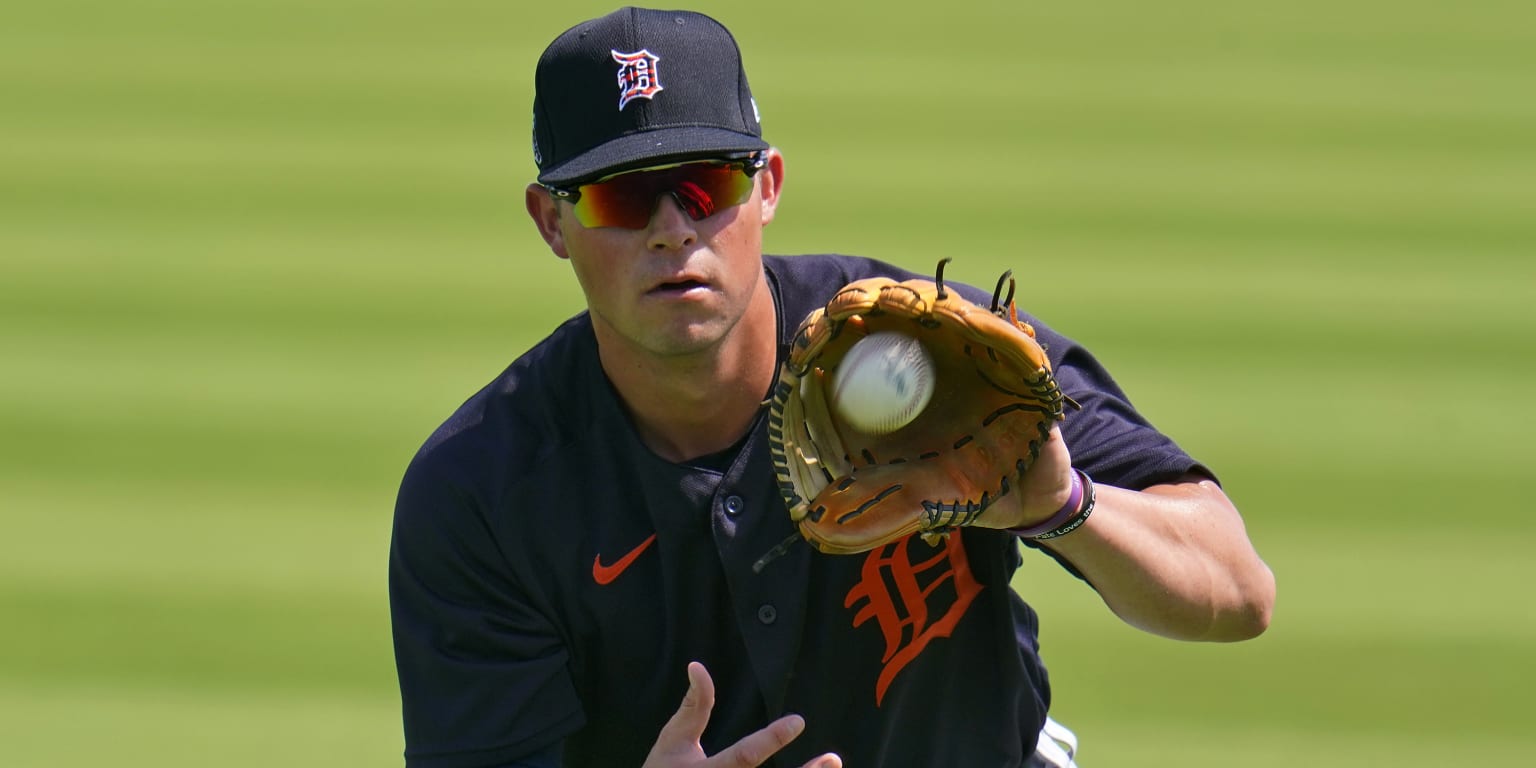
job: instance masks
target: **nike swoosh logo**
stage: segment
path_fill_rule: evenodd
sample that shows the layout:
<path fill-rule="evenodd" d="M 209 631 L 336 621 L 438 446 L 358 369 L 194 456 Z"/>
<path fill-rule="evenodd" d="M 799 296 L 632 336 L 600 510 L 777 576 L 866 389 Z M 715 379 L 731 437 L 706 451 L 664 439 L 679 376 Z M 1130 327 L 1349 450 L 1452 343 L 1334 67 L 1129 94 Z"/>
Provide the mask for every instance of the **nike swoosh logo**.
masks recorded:
<path fill-rule="evenodd" d="M 606 565 L 602 563 L 600 554 L 594 558 L 592 573 L 594 581 L 599 585 L 608 585 L 626 570 L 656 539 L 656 533 L 652 535 L 631 551 L 613 563 Z"/>

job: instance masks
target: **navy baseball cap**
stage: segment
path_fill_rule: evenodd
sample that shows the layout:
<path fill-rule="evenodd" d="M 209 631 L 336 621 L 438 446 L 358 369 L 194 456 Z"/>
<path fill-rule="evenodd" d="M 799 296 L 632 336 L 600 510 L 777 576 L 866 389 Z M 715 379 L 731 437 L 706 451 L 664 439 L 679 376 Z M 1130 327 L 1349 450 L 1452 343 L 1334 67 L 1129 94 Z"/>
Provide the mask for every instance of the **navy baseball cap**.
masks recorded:
<path fill-rule="evenodd" d="M 665 11 L 628 7 L 578 25 L 558 36 L 542 54 L 536 69 L 533 125 L 534 153 L 540 183 L 564 187 L 622 171 L 695 158 L 740 155 L 767 149 L 737 44 L 728 30 L 711 17 L 691 11 Z"/>

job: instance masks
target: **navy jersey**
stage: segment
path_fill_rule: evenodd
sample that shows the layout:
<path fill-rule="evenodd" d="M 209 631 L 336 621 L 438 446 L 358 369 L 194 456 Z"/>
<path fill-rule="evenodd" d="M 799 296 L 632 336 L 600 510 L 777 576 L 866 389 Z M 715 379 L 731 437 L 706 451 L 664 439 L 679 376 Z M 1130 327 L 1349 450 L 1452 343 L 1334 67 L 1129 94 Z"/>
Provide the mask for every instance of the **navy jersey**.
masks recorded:
<path fill-rule="evenodd" d="M 584 313 L 565 323 L 457 410 L 429 439 L 407 469 L 397 504 L 389 568 L 392 615 L 409 767 L 490 768 L 561 742 L 568 766 L 639 766 L 686 690 L 686 662 L 702 661 L 714 679 L 718 699 L 702 744 L 711 755 L 786 712 L 804 714 L 807 730 L 771 763 L 794 767 L 825 751 L 838 752 L 849 766 L 1020 766 L 1032 752 L 1049 704 L 1049 683 L 1037 653 L 1036 615 L 1008 583 L 1021 559 L 1018 537 L 997 530 L 966 528 L 934 547 L 915 537 L 859 555 L 824 555 L 801 543 L 755 574 L 751 565 L 794 532 L 769 463 L 765 415 L 731 451 L 679 465 L 661 459 L 642 444 L 601 367 L 589 317 Z M 1082 347 L 1031 319 L 1064 391 L 1084 408 L 1069 412 L 1062 429 L 1076 466 L 1108 485 L 1142 488 L 1201 468 L 1139 416 L 1107 373 Z M 781 361 L 800 319 L 851 280 L 875 276 L 908 279 L 917 275 L 874 261 L 842 256 L 763 257 L 778 310 Z M 979 304 L 991 296 L 956 285 Z"/>

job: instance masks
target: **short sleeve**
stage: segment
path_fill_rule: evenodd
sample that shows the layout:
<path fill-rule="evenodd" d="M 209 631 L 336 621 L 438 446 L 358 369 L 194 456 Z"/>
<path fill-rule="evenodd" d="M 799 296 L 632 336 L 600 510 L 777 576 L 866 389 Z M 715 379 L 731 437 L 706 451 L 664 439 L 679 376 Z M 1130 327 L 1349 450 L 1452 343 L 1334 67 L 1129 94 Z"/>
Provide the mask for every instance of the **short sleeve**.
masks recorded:
<path fill-rule="evenodd" d="M 1158 430 L 1136 409 L 1111 375 L 1087 349 L 1063 338 L 1062 357 L 1054 364 L 1056 378 L 1064 393 L 1080 405 L 1082 410 L 1068 409 L 1062 426 L 1063 438 L 1072 454 L 1074 466 L 1086 472 L 1097 481 L 1118 487 L 1136 490 L 1175 480 L 1192 471 L 1210 475 L 1209 471 L 1193 459 L 1169 437 Z"/>
<path fill-rule="evenodd" d="M 1174 481 L 1192 472 L 1215 478 L 1214 474 L 1191 457 L 1169 437 L 1158 430 L 1132 405 L 1129 398 L 1101 363 L 1084 347 L 1038 324 L 1037 334 L 1052 362 L 1053 374 L 1064 393 L 1080 406 L 1080 411 L 1069 407 L 1061 427 L 1063 439 L 1072 455 L 1073 465 L 1099 483 L 1134 490 Z M 1081 572 L 1065 558 L 1035 541 L 1025 539 L 1024 544 L 1045 553 L 1074 575 L 1087 581 Z"/>
<path fill-rule="evenodd" d="M 516 581 L 486 525 L 481 502 L 449 480 L 425 452 L 408 469 L 397 500 L 388 565 L 389 594 L 396 662 L 402 701 L 407 766 L 414 768 L 492 768 L 547 749 L 584 724 L 584 716 L 568 671 L 568 654 L 554 625 Z"/>
<path fill-rule="evenodd" d="M 1175 480 L 1191 471 L 1213 476 L 1138 412 L 1111 374 L 1089 350 L 1032 316 L 1022 316 L 1034 330 L 1051 363 L 1053 375 L 1065 394 L 1081 406 L 1080 410 L 1068 407 L 1060 429 L 1076 468 L 1088 473 L 1095 481 L 1133 490 Z M 970 285 L 952 283 L 966 298 L 982 307 L 992 306 L 992 294 Z"/>

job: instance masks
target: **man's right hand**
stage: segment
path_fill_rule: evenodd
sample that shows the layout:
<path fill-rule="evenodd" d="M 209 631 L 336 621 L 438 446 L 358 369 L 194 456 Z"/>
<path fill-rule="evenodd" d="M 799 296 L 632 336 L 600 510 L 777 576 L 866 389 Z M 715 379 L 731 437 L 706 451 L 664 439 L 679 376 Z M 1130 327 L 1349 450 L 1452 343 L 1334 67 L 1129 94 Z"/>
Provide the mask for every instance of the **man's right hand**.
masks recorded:
<path fill-rule="evenodd" d="M 662 729 L 642 768 L 757 768 L 802 733 L 806 725 L 799 715 L 787 715 L 748 735 L 726 749 L 712 756 L 705 755 L 700 740 L 709 720 L 715 700 L 713 681 L 702 663 L 692 662 L 686 667 L 690 685 L 678 710 Z M 828 753 L 808 761 L 802 768 L 842 768 L 842 761 L 836 754 Z"/>

